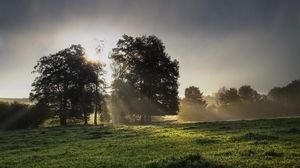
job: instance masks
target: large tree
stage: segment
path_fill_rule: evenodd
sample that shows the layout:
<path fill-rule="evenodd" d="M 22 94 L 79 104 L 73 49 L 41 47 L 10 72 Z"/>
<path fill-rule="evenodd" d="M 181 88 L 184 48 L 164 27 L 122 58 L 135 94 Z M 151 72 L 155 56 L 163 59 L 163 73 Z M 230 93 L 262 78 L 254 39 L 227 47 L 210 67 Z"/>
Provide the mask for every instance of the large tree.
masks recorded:
<path fill-rule="evenodd" d="M 68 117 L 79 117 L 83 116 L 86 125 L 89 114 L 93 112 L 93 105 L 98 103 L 103 90 L 98 88 L 103 88 L 104 81 L 101 77 L 103 73 L 103 69 L 100 63 L 89 62 L 86 57 L 84 48 L 80 45 L 73 45 L 70 47 L 62 50 L 55 54 L 41 57 L 35 67 L 33 72 L 38 74 L 38 75 L 32 85 L 33 88 L 30 94 L 31 99 L 36 101 L 39 103 L 49 105 L 54 112 L 59 116 L 61 125 L 64 126 Z"/>
<path fill-rule="evenodd" d="M 177 113 L 178 109 L 178 90 L 179 64 L 177 60 L 172 60 L 170 56 L 166 53 L 164 43 L 155 36 L 143 36 L 134 38 L 134 37 L 125 35 L 118 41 L 116 49 L 115 47 L 111 56 L 114 67 L 114 72 L 113 95 L 118 96 L 112 100 L 117 100 L 123 105 L 122 110 L 126 109 L 126 113 L 134 114 L 140 116 L 142 122 L 151 122 L 151 115 L 173 115 Z"/>

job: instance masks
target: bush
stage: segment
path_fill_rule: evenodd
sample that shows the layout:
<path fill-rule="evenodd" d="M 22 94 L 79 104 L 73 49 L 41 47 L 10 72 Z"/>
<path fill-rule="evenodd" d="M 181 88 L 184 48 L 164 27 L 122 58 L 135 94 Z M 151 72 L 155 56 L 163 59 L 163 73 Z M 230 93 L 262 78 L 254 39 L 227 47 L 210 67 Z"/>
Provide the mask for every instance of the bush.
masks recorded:
<path fill-rule="evenodd" d="M 50 112 L 49 108 L 45 105 L 39 104 L 33 105 L 23 104 L 16 102 L 11 103 L 11 104 L 3 102 L 0 102 L 0 130 L 5 130 L 20 129 L 37 127 L 43 122 L 50 116 Z"/>

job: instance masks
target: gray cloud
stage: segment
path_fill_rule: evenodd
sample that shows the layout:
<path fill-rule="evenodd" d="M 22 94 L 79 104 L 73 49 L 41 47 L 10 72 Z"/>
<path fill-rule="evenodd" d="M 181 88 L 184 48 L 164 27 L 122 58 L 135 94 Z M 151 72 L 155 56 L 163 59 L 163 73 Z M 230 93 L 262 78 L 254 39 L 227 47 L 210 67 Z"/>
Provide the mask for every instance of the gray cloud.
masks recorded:
<path fill-rule="evenodd" d="M 199 86 L 207 94 L 216 91 L 220 86 L 236 87 L 248 83 L 261 92 L 267 92 L 272 86 L 285 84 L 291 80 L 300 78 L 299 54 L 300 34 L 300 1 L 292 0 L 281 1 L 277 0 L 272 1 L 264 0 L 189 0 L 185 1 L 177 0 L 111 0 L 107 1 L 61 0 L 44 1 L 32 0 L 2 0 L 0 7 L 0 74 L 1 78 L 0 97 L 27 97 L 33 77 L 30 73 L 34 64 L 39 57 L 55 52 L 73 43 L 86 43 L 94 38 L 106 38 L 109 47 L 113 47 L 113 45 L 122 34 L 138 35 L 145 34 L 156 34 L 164 41 L 169 54 L 180 61 L 181 84 L 180 93 L 189 85 Z"/>

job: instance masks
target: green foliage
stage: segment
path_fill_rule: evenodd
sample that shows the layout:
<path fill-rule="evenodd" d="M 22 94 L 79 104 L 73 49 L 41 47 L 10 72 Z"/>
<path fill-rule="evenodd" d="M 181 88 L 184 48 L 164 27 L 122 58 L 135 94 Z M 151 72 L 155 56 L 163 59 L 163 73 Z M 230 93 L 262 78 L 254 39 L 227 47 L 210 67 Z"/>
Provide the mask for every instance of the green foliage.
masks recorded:
<path fill-rule="evenodd" d="M 71 167 L 130 167 L 134 168 L 153 167 L 163 168 L 168 167 L 234 167 L 240 168 L 261 167 L 299 167 L 300 151 L 299 145 L 300 139 L 300 134 L 296 132 L 300 126 L 300 118 L 247 121 L 215 122 L 209 123 L 196 123 L 174 124 L 170 123 L 147 126 L 127 126 L 111 127 L 107 126 L 79 127 L 58 127 L 27 130 L 0 132 L 0 167 L 20 167 L 24 168 L 39 167 L 49 168 L 64 167 L 66 168 Z"/>

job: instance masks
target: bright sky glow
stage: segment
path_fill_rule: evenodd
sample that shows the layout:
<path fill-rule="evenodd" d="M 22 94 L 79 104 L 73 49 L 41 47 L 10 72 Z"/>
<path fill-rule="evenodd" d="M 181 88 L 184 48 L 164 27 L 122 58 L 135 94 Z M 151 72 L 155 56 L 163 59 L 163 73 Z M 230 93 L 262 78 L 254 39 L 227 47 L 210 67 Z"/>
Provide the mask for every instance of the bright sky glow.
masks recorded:
<path fill-rule="evenodd" d="M 197 86 L 206 95 L 214 93 L 222 86 L 237 88 L 244 84 L 248 84 L 261 93 L 267 93 L 272 87 L 285 85 L 291 81 L 300 78 L 300 47 L 300 1 L 285 1 L 275 0 L 271 2 L 267 0 L 228 0 L 224 1 L 214 0 L 189 0 L 188 2 L 180 0 L 121 0 L 101 0 L 84 2 L 80 0 L 38 1 L 18 0 L 20 1 L 2 1 L 0 7 L 0 97 L 28 97 L 34 77 L 31 73 L 36 62 L 40 57 L 51 54 L 75 44 L 81 44 L 86 50 L 89 59 L 95 60 L 99 59 L 106 64 L 106 80 L 110 85 L 111 75 L 109 53 L 124 33 L 132 36 L 147 35 L 156 35 L 165 43 L 167 53 L 173 58 L 180 62 L 179 96 L 183 96 L 185 88 L 192 85 Z M 103 52 L 100 56 L 96 55 L 94 50 L 100 40 L 103 40 L 104 47 Z"/>

